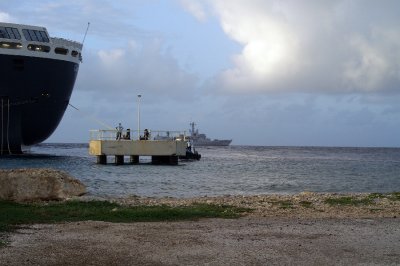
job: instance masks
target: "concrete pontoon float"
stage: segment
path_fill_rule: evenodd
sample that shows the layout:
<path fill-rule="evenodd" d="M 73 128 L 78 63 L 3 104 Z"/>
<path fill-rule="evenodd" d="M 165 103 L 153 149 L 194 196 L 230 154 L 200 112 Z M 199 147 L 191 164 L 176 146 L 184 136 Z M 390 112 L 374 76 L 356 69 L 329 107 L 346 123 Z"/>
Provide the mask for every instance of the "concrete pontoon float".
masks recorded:
<path fill-rule="evenodd" d="M 97 164 L 107 164 L 107 156 L 115 156 L 115 165 L 121 165 L 125 163 L 124 159 L 125 155 L 130 157 L 129 163 L 138 165 L 140 156 L 151 156 L 152 164 L 160 164 L 177 165 L 179 156 L 185 156 L 188 140 L 185 131 L 144 131 L 130 130 L 128 129 L 121 132 L 114 130 L 90 130 L 89 154 L 97 157 Z M 169 137 L 162 138 L 162 136 L 167 136 Z M 156 135 L 154 138 L 150 135 Z"/>

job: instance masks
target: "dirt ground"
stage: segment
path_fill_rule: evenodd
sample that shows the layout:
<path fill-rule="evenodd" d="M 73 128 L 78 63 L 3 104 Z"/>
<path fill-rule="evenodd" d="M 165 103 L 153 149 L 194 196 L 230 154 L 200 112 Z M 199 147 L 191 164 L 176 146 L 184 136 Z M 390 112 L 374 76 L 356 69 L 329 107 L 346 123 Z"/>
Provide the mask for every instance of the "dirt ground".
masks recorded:
<path fill-rule="evenodd" d="M 205 219 L 198 221 L 119 224 L 93 221 L 52 225 L 36 225 L 23 229 L 12 235 L 10 246 L 0 249 L 0 265 L 7 265 L 275 265 L 400 265 L 400 223 L 398 218 L 352 219 L 301 219 L 244 217 L 239 219 Z"/>
<path fill-rule="evenodd" d="M 20 229 L 9 236 L 9 246 L 0 247 L 0 265 L 234 265 L 400 265 L 400 201 L 387 198 L 376 198 L 372 204 L 353 206 L 334 206 L 324 203 L 327 198 L 344 196 L 333 194 L 302 193 L 297 195 L 265 195 L 238 197 L 227 196 L 211 198 L 181 199 L 166 198 L 160 199 L 135 197 L 115 200 L 122 204 L 134 205 L 143 204 L 150 205 L 165 204 L 173 206 L 188 205 L 197 202 L 216 204 L 225 204 L 253 208 L 252 212 L 239 219 L 202 219 L 198 221 L 168 222 L 115 223 L 93 221 L 56 224 L 34 225 Z M 352 197 L 362 199 L 366 194 L 354 194 Z"/>

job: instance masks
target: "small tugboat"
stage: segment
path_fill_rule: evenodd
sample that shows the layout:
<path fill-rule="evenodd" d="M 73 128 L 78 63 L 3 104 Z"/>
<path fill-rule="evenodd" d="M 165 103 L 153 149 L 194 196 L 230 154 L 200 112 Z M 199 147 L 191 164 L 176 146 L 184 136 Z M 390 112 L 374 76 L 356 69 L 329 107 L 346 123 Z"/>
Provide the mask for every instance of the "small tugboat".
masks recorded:
<path fill-rule="evenodd" d="M 201 154 L 200 154 L 196 151 L 194 146 L 192 151 L 192 145 L 190 140 L 187 145 L 186 151 L 186 155 L 184 156 L 179 156 L 179 159 L 186 160 L 200 160 L 201 156 Z"/>

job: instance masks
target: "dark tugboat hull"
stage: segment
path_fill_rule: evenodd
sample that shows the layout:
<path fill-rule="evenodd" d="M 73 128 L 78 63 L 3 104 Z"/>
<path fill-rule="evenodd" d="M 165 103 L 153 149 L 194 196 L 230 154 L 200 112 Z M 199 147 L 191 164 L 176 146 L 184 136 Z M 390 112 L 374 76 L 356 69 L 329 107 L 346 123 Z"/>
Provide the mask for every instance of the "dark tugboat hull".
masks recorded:
<path fill-rule="evenodd" d="M 197 152 L 186 151 L 186 155 L 184 156 L 179 156 L 179 159 L 184 160 L 200 160 L 202 155 Z"/>

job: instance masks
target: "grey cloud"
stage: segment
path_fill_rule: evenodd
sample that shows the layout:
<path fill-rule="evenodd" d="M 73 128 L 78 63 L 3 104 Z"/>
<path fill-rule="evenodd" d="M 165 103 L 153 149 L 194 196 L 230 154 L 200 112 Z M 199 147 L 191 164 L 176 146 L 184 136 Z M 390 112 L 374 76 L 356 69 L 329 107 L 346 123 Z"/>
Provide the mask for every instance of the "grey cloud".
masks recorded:
<path fill-rule="evenodd" d="M 400 47 L 399 16 L 392 10 L 400 10 L 400 4 L 396 1 L 377 2 L 373 1 L 285 1 L 252 1 L 244 3 L 238 0 L 230 1 L 229 0 L 207 1 L 214 9 L 226 34 L 243 45 L 242 53 L 234 57 L 232 68 L 216 76 L 215 87 L 221 88 L 228 92 L 251 93 L 268 93 L 272 91 L 314 92 L 327 93 L 351 93 L 356 92 L 367 93 L 375 91 L 400 93 L 400 68 L 398 64 Z"/>
<path fill-rule="evenodd" d="M 156 39 L 139 42 L 132 42 L 121 48 L 109 50 L 101 50 L 96 53 L 89 53 L 79 74 L 79 78 L 76 89 L 83 90 L 95 91 L 103 97 L 119 97 L 121 93 L 127 96 L 142 93 L 152 96 L 181 100 L 193 99 L 196 94 L 196 88 L 198 81 L 196 75 L 187 72 L 180 67 L 178 63 L 168 51 L 164 51 L 163 43 Z"/>

